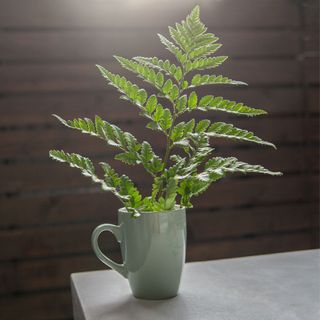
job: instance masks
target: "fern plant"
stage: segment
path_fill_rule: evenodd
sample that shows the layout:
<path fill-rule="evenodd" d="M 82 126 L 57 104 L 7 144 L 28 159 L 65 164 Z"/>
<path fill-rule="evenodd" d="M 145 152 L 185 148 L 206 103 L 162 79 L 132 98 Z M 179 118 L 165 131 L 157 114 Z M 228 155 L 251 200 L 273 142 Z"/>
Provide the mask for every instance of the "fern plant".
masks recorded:
<path fill-rule="evenodd" d="M 218 181 L 229 173 L 259 173 L 273 175 L 281 175 L 281 173 L 271 171 L 259 165 L 253 165 L 240 161 L 234 157 L 224 158 L 212 155 L 214 149 L 210 144 L 210 138 L 223 138 L 246 141 L 276 148 L 273 144 L 258 137 L 253 133 L 224 122 L 212 122 L 207 119 L 197 122 L 193 119 L 179 122 L 179 117 L 194 110 L 200 110 L 206 112 L 217 111 L 230 113 L 235 115 L 252 117 L 267 114 L 264 110 L 254 108 L 213 95 L 198 96 L 194 88 L 206 85 L 247 85 L 243 82 L 232 80 L 225 76 L 213 74 L 209 71 L 221 65 L 228 58 L 224 56 L 211 56 L 221 47 L 216 36 L 208 32 L 206 27 L 199 19 L 199 6 L 196 6 L 183 22 L 169 28 L 170 40 L 162 35 L 158 35 L 162 44 L 175 56 L 175 62 L 154 57 L 135 57 L 131 59 L 115 56 L 122 67 L 134 73 L 157 90 L 157 94 L 148 94 L 146 90 L 131 82 L 124 77 L 113 73 L 101 66 L 97 66 L 107 83 L 117 89 L 121 94 L 121 98 L 128 100 L 139 109 L 141 115 L 147 119 L 147 128 L 158 131 L 166 136 L 166 147 L 163 157 L 158 156 L 147 141 L 140 142 L 131 134 L 97 116 L 93 119 L 84 118 L 65 120 L 55 115 L 60 122 L 68 127 L 99 138 L 120 151 L 114 158 L 131 166 L 142 165 L 153 178 L 151 196 L 143 197 L 134 183 L 128 176 L 118 174 L 108 163 L 100 162 L 105 177 L 98 177 L 91 160 L 78 154 L 55 150 L 50 150 L 50 157 L 57 161 L 69 163 L 71 167 L 76 167 L 86 176 L 90 177 L 92 181 L 101 185 L 102 189 L 113 193 L 133 216 L 139 216 L 141 212 L 170 210 L 177 206 L 192 208 L 191 198 L 200 195 L 214 182 Z M 209 70 L 207 75 L 202 70 Z"/>

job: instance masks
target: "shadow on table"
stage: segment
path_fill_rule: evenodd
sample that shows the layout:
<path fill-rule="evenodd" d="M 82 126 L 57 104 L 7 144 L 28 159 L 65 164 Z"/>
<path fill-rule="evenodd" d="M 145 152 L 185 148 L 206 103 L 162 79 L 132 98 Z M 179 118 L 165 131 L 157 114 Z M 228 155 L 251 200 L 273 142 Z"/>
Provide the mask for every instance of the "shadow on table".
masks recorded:
<path fill-rule="evenodd" d="M 104 310 L 101 308 L 95 312 L 98 319 L 127 319 L 130 313 L 130 319 L 134 320 L 149 319 L 184 319 L 191 314 L 197 314 L 196 306 L 199 305 L 193 302 L 200 297 L 195 293 L 191 295 L 180 294 L 173 298 L 162 300 L 146 300 L 138 299 L 131 295 L 127 295 L 121 302 L 106 305 Z M 202 307 L 205 302 L 201 296 L 202 303 L 200 304 Z M 208 299 L 208 306 L 211 304 L 210 299 Z M 191 305 L 190 301 L 193 301 Z"/>

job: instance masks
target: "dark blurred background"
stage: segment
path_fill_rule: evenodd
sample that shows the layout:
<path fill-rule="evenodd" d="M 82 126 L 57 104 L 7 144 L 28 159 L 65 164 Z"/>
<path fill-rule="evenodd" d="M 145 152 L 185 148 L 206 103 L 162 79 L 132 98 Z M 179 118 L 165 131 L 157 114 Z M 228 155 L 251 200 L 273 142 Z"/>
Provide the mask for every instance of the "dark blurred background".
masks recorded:
<path fill-rule="evenodd" d="M 225 258 L 313 248 L 318 247 L 318 185 L 319 45 L 318 38 L 319 2 L 315 0 L 298 1 L 290 0 L 228 0 L 213 1 L 90 0 L 0 0 L 0 172 L 1 176 L 0 191 L 0 319 L 72 319 L 69 273 L 105 268 L 94 255 L 90 246 L 90 234 L 94 227 L 103 222 L 116 223 L 116 212 L 119 204 L 113 196 L 101 192 L 76 170 L 49 160 L 48 149 L 55 148 L 82 153 L 97 161 L 106 160 L 121 172 L 128 172 L 144 193 L 150 188 L 150 182 L 141 168 L 124 168 L 112 159 L 113 151 L 101 141 L 64 128 L 50 116 L 55 113 L 67 118 L 98 115 L 151 142 L 160 155 L 164 150 L 160 135 L 144 128 L 146 122 L 138 116 L 137 108 L 118 98 L 119 94 L 112 88 L 107 86 L 93 64 L 98 63 L 134 79 L 117 65 L 111 55 L 117 54 L 127 57 L 139 55 L 166 58 L 170 55 L 160 44 L 156 32 L 167 34 L 167 26 L 182 20 L 196 3 L 200 4 L 203 20 L 212 32 L 219 36 L 224 46 L 218 53 L 231 56 L 229 60 L 214 72 L 250 83 L 248 88 L 226 87 L 210 87 L 200 90 L 200 95 L 211 93 L 266 109 L 270 115 L 253 119 L 229 117 L 218 113 L 196 114 L 197 119 L 204 116 L 231 122 L 277 144 L 278 151 L 262 146 L 214 140 L 217 155 L 232 155 L 251 163 L 260 163 L 272 169 L 284 171 L 283 177 L 252 176 L 228 178 L 214 185 L 194 202 L 195 207 L 188 214 L 188 261 Z M 119 260 L 118 245 L 110 234 L 103 237 L 105 249 Z"/>

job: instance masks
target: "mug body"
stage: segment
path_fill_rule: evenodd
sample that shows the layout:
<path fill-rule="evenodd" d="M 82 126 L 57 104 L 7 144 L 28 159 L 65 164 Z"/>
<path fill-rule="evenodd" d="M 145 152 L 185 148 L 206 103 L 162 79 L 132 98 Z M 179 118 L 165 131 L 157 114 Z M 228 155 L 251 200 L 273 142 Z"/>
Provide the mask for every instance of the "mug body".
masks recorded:
<path fill-rule="evenodd" d="M 121 247 L 122 257 L 127 270 L 127 277 L 134 296 L 138 298 L 147 299 L 163 299 L 175 296 L 178 292 L 183 266 L 185 262 L 186 242 L 186 210 L 181 208 L 170 211 L 160 212 L 147 212 L 143 213 L 137 218 L 132 218 L 125 209 L 118 210 L 118 219 L 121 236 Z"/>

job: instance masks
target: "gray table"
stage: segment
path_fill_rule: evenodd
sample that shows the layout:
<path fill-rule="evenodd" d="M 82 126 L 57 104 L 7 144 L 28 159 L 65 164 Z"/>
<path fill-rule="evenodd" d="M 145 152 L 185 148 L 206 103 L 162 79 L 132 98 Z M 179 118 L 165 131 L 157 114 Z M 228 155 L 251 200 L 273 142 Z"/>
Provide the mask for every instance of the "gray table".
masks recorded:
<path fill-rule="evenodd" d="M 114 271 L 100 271 L 72 274 L 71 280 L 75 320 L 123 320 L 127 319 L 136 320 L 158 320 L 162 319 L 201 320 L 320 320 L 319 306 L 320 302 L 319 297 L 320 283 L 319 250 L 305 251 L 203 262 L 188 263 L 185 267 L 179 296 L 169 300 L 155 301 L 138 300 L 131 295 L 127 281 Z"/>

